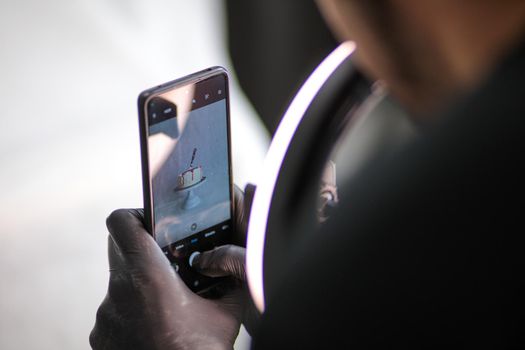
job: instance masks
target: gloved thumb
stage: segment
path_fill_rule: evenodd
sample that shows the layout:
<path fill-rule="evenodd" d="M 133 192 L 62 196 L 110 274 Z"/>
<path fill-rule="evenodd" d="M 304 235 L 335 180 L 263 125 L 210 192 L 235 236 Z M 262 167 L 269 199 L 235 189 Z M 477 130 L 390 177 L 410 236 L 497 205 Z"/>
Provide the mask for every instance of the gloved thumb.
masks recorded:
<path fill-rule="evenodd" d="M 203 252 L 195 257 L 192 262 L 192 267 L 201 274 L 212 277 L 232 276 L 242 281 L 246 281 L 245 262 L 245 248 L 233 245 L 225 245 L 216 248 L 210 251 Z"/>

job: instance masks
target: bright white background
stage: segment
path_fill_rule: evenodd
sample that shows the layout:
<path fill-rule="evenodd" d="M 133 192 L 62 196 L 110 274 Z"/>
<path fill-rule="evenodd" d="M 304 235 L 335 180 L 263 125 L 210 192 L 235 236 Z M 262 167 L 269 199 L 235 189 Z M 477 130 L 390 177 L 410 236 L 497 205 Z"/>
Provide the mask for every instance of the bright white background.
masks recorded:
<path fill-rule="evenodd" d="M 106 291 L 108 275 L 105 219 L 112 209 L 120 207 L 142 207 L 142 198 L 136 98 L 143 89 L 212 65 L 231 66 L 225 50 L 224 25 L 222 2 L 215 0 L 3 0 L 0 4 L 0 315 L 0 349 L 87 349 L 89 332 L 93 325 L 96 310 Z M 267 146 L 267 136 L 233 81 L 232 92 L 232 130 L 235 179 L 241 186 L 247 181 L 255 181 Z M 237 348 L 244 348 L 245 338 Z"/>

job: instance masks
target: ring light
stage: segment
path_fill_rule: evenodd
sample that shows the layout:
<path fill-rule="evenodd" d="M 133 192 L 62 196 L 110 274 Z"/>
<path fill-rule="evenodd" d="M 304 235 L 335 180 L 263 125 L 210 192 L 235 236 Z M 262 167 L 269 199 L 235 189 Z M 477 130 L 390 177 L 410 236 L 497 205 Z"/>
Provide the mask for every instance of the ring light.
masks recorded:
<path fill-rule="evenodd" d="M 250 214 L 247 243 L 247 276 L 250 291 L 255 304 L 260 312 L 264 312 L 265 306 L 264 269 L 265 242 L 267 238 L 268 221 L 275 188 L 282 165 L 296 131 L 303 120 L 314 100 L 327 81 L 342 63 L 346 61 L 355 50 L 355 43 L 346 41 L 333 51 L 312 73 L 296 95 L 283 117 L 274 136 L 263 164 L 263 171 L 256 189 Z"/>

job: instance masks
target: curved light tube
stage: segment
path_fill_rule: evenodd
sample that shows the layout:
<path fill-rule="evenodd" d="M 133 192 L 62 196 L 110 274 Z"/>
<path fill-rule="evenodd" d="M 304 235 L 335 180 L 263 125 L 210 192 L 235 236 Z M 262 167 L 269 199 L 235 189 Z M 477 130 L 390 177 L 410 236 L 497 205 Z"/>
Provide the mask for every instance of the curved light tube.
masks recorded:
<path fill-rule="evenodd" d="M 297 128 L 314 98 L 327 80 L 337 68 L 355 49 L 355 43 L 346 41 L 339 46 L 316 68 L 303 85 L 296 95 L 283 117 L 273 138 L 263 164 L 263 172 L 256 189 L 250 214 L 247 241 L 247 276 L 250 292 L 256 306 L 260 312 L 264 312 L 265 307 L 264 296 L 263 271 L 263 264 L 265 237 L 269 212 L 274 189 L 281 166 L 290 143 Z"/>

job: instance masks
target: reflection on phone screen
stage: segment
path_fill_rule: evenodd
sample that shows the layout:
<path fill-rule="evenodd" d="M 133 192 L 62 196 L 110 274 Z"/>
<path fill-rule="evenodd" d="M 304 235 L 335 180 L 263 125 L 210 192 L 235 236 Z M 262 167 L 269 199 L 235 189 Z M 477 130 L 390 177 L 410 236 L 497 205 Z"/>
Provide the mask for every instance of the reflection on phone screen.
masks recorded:
<path fill-rule="evenodd" d="M 170 259 L 175 262 L 198 250 L 205 250 L 226 241 L 231 231 L 231 189 L 229 147 L 228 110 L 224 78 L 216 77 L 209 80 L 190 87 L 183 87 L 166 92 L 151 99 L 148 104 L 149 135 L 148 140 L 149 165 L 153 204 L 155 239 Z"/>

